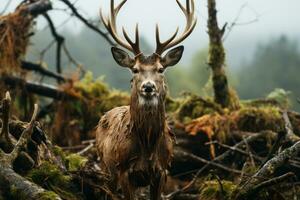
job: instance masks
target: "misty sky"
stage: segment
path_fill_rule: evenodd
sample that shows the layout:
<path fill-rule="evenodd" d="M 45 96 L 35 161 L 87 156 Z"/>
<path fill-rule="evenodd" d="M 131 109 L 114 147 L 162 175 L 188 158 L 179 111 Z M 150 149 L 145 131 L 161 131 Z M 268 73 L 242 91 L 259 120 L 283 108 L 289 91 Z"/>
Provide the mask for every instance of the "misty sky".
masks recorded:
<path fill-rule="evenodd" d="M 256 45 L 257 44 L 266 40 L 284 34 L 300 41 L 300 28 L 299 24 L 300 16 L 300 0 L 218 0 L 217 3 L 219 21 L 221 25 L 227 22 L 231 24 L 240 11 L 240 16 L 236 22 L 243 25 L 236 25 L 229 35 L 225 42 L 227 49 L 229 63 L 235 65 L 245 58 L 251 56 Z M 128 0 L 120 13 L 118 23 L 119 27 L 124 26 L 128 33 L 133 33 L 135 24 L 139 23 L 140 30 L 141 34 L 147 39 L 149 44 L 155 44 L 155 24 L 158 22 L 160 26 L 162 38 L 167 38 L 174 32 L 177 26 L 184 28 L 184 17 L 177 5 L 175 0 Z M 185 43 L 186 47 L 185 60 L 190 57 L 197 49 L 204 48 L 208 45 L 206 30 L 207 11 L 206 8 L 206 0 L 195 0 L 196 2 L 198 23 L 195 30 Z M 103 7 L 104 12 L 107 13 L 109 4 L 109 0 L 78 0 L 76 4 L 80 11 L 83 15 L 92 18 L 97 18 L 99 15 L 99 7 Z M 68 17 L 59 9 L 65 6 L 57 1 L 54 1 L 54 10 L 49 13 L 55 20 L 56 26 L 61 23 Z M 74 18 L 65 25 L 75 32 L 78 32 L 83 25 Z M 43 28 L 46 24 L 41 17 L 38 24 L 38 28 Z M 12 0 L 13 2 L 8 10 L 11 11 L 20 0 Z M 1 0 L 0 11 L 4 6 L 8 0 Z"/>

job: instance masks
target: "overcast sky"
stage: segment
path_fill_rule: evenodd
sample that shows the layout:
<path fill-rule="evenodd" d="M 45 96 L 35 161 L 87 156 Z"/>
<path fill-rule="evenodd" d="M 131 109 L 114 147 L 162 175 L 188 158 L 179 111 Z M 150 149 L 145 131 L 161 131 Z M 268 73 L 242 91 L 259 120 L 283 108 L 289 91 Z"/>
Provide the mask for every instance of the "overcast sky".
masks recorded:
<path fill-rule="evenodd" d="M 229 62 L 238 61 L 242 60 L 240 52 L 244 52 L 248 55 L 251 55 L 256 44 L 266 39 L 275 37 L 282 34 L 288 35 L 295 39 L 300 39 L 300 28 L 299 24 L 300 18 L 300 0 L 217 0 L 218 16 L 221 25 L 227 22 L 231 24 L 240 11 L 240 15 L 236 23 L 245 25 L 236 25 L 224 43 L 228 49 Z M 118 27 L 124 26 L 128 33 L 133 33 L 135 24 L 139 22 L 140 31 L 143 36 L 148 40 L 149 44 L 155 44 L 155 24 L 158 22 L 160 26 L 162 38 L 167 38 L 174 32 L 177 26 L 184 28 L 184 17 L 177 5 L 175 0 L 128 0 L 120 13 L 118 20 Z M 208 45 L 206 30 L 207 11 L 206 8 L 206 0 L 195 0 L 197 13 L 198 23 L 195 30 L 185 43 L 186 45 L 186 58 L 189 58 L 193 52 Z M 99 9 L 101 6 L 106 14 L 109 7 L 109 0 L 78 0 L 76 5 L 85 16 L 96 19 L 99 15 Z M 55 20 L 56 26 L 64 21 L 66 17 L 61 10 L 53 10 L 50 14 Z M 83 25 L 74 19 L 65 26 L 71 27 L 74 32 L 78 32 Z M 65 7 L 56 0 L 54 1 L 54 8 L 63 8 Z M 12 10 L 20 0 L 12 0 L 12 3 L 8 11 Z M 0 11 L 9 0 L 0 0 Z M 38 24 L 39 28 L 46 26 L 41 19 Z M 247 23 L 254 20 L 254 23 Z M 182 0 L 183 4 L 186 1 Z"/>

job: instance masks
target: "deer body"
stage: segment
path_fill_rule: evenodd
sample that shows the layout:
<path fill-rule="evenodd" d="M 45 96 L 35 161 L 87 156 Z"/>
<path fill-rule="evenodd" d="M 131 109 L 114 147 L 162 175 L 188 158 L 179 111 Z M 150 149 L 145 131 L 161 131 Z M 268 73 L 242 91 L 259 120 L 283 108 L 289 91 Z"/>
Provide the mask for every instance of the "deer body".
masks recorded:
<path fill-rule="evenodd" d="M 118 107 L 108 112 L 101 120 L 98 127 L 97 132 L 102 134 L 97 134 L 97 147 L 101 153 L 99 154 L 104 166 L 112 176 L 112 187 L 117 187 L 117 185 L 121 185 L 123 191 L 126 199 L 133 199 L 135 189 L 149 185 L 156 191 L 154 195 L 153 199 L 158 199 L 158 195 L 160 195 L 160 190 L 164 180 L 165 174 L 165 170 L 168 166 L 170 164 L 172 152 L 172 139 L 167 126 L 157 127 L 156 120 L 152 119 L 154 124 L 145 123 L 143 129 L 136 128 L 135 121 L 131 120 L 130 107 L 128 106 L 121 107 Z M 152 118 L 151 113 L 143 113 L 144 121 L 148 120 Z M 153 132 L 153 128 L 158 132 Z M 144 139 L 146 135 L 149 139 Z M 165 121 L 160 122 L 165 124 Z M 119 123 L 113 123 L 117 121 Z"/>
<path fill-rule="evenodd" d="M 126 51 L 112 46 L 112 54 L 116 62 L 121 66 L 130 69 L 133 75 L 131 82 L 131 101 L 129 106 L 124 106 L 115 108 L 108 112 L 101 118 L 96 131 L 96 144 L 102 167 L 111 177 L 110 185 L 111 189 L 116 189 L 120 184 L 126 200 L 133 200 L 135 191 L 137 188 L 150 185 L 150 200 L 159 200 L 161 196 L 161 192 L 166 176 L 166 171 L 171 161 L 173 149 L 173 137 L 167 124 L 165 112 L 165 100 L 167 88 L 164 75 L 165 69 L 178 63 L 182 56 L 184 48 L 181 46 L 171 49 L 166 55 L 162 56 L 163 52 L 181 42 L 191 33 L 195 26 L 196 20 L 194 17 L 194 0 L 186 0 L 186 10 L 178 0 L 176 0 L 186 17 L 187 23 L 184 32 L 181 37 L 175 39 L 178 32 L 178 29 L 172 37 L 163 43 L 160 42 L 158 25 L 156 29 L 156 41 L 157 45 L 155 53 L 149 56 L 144 56 L 139 47 L 139 36 L 138 27 L 136 27 L 136 41 L 134 42 L 130 39 L 123 28 L 123 34 L 126 40 L 125 41 L 117 35 L 116 18 L 119 11 L 127 0 L 123 0 L 116 8 L 114 5 L 114 0 L 111 0 L 111 14 L 107 19 L 101 14 L 102 21 L 111 35 L 119 45 L 130 51 L 136 56 L 132 58 Z"/>

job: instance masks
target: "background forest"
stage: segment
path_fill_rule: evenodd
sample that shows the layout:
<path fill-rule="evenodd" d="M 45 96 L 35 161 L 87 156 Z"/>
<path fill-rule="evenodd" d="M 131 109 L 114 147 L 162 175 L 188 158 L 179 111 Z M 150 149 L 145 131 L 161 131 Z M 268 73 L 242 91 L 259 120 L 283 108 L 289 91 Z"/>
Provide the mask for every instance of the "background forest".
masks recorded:
<path fill-rule="evenodd" d="M 241 50 L 240 55 L 242 57 L 248 56 L 250 59 L 235 60 L 227 61 L 227 69 L 231 83 L 238 93 L 241 99 L 252 99 L 266 97 L 271 93 L 275 91 L 282 98 L 289 98 L 291 106 L 298 111 L 300 110 L 300 105 L 297 101 L 297 97 L 300 97 L 300 91 L 298 87 L 300 83 L 299 72 L 300 61 L 299 40 L 284 35 L 278 36 L 274 35 L 271 39 L 267 39 L 257 43 L 253 55 L 249 56 L 248 50 Z M 92 71 L 95 77 L 101 76 L 111 87 L 123 90 L 129 91 L 130 72 L 128 70 L 120 69 L 112 58 L 106 41 L 92 32 L 88 29 L 82 29 L 79 33 L 73 34 L 69 29 L 61 30 L 67 39 L 67 43 L 72 52 L 73 56 L 79 60 L 84 65 L 86 70 Z M 172 69 L 167 71 L 167 77 L 171 96 L 177 97 L 184 92 L 191 92 L 206 96 L 212 94 L 209 83 L 210 75 L 210 71 L 207 64 L 207 59 L 208 47 L 206 48 L 197 50 L 197 52 L 192 54 L 189 59 Z M 46 30 L 40 32 L 34 37 L 32 42 L 34 47 L 30 48 L 27 56 L 29 60 L 39 60 L 40 56 L 36 47 L 45 47 L 49 41 L 50 33 Z M 47 65 L 55 71 L 55 47 L 53 46 L 47 53 L 44 58 Z M 146 52 L 151 52 L 152 47 L 144 38 L 142 42 Z M 67 64 L 66 58 L 63 63 Z"/>

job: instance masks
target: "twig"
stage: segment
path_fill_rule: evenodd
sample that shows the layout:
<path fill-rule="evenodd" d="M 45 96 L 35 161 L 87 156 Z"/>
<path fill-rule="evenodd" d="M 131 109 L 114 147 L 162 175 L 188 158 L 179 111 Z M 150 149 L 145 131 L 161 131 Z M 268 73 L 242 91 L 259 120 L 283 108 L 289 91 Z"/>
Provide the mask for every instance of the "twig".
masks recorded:
<path fill-rule="evenodd" d="M 245 144 L 247 152 L 249 153 L 250 160 L 253 168 L 254 166 L 255 168 L 255 163 L 253 157 L 253 155 L 250 149 L 250 147 L 248 143 L 245 139 L 245 137 L 243 137 L 243 140 Z"/>
<path fill-rule="evenodd" d="M 56 53 L 56 65 L 57 73 L 61 74 L 62 73 L 61 62 L 61 51 L 62 45 L 64 42 L 64 37 L 57 33 L 56 29 L 52 20 L 48 14 L 46 13 L 44 14 L 43 14 L 49 25 L 52 35 L 55 39 L 57 44 Z"/>
<path fill-rule="evenodd" d="M 234 147 L 221 143 L 217 141 L 216 141 L 211 142 L 217 144 L 222 147 L 233 151 L 244 155 L 247 156 L 251 156 L 248 154 L 250 153 L 239 148 Z M 252 157 L 258 161 L 262 161 L 263 159 L 262 157 L 252 154 Z M 244 143 L 244 140 L 243 141 Z"/>
<path fill-rule="evenodd" d="M 230 34 L 233 30 L 234 27 L 237 26 L 248 25 L 254 23 L 258 21 L 260 16 L 254 9 L 252 9 L 255 14 L 256 14 L 255 18 L 246 22 L 238 22 L 239 19 L 243 11 L 247 6 L 248 8 L 248 4 L 246 3 L 242 5 L 239 10 L 236 16 L 232 22 L 230 24 L 227 29 L 229 30 L 227 32 L 225 36 L 224 34 L 223 41 L 224 41 L 228 38 Z"/>
<path fill-rule="evenodd" d="M 86 140 L 81 142 L 82 144 L 86 144 L 95 143 L 97 141 L 94 139 L 90 140 Z"/>
<path fill-rule="evenodd" d="M 24 147 L 27 142 L 27 141 L 31 136 L 32 130 L 33 132 L 34 123 L 35 123 L 38 112 L 38 105 L 36 104 L 34 104 L 34 110 L 30 121 L 26 128 L 22 133 L 17 143 L 14 148 L 14 149 L 9 155 L 12 162 L 16 159 L 21 149 L 22 148 Z"/>
<path fill-rule="evenodd" d="M 110 45 L 115 46 L 117 45 L 110 39 L 108 35 L 92 24 L 79 13 L 72 3 L 68 0 L 60 0 L 68 6 L 76 17 L 80 20 L 89 28 L 99 34 L 103 37 L 105 38 L 105 39 Z"/>
<path fill-rule="evenodd" d="M 270 151 L 268 154 L 268 155 L 264 161 L 261 165 L 260 168 L 269 160 L 271 159 L 279 148 L 282 143 L 282 139 L 286 136 L 285 132 L 280 132 L 277 134 L 277 138 Z"/>
<path fill-rule="evenodd" d="M 86 152 L 90 150 L 90 149 L 94 147 L 94 144 L 92 143 L 91 142 L 88 146 L 76 154 L 81 155 L 82 155 Z"/>
<path fill-rule="evenodd" d="M 296 142 L 300 140 L 300 137 L 294 134 L 292 125 L 288 116 L 287 111 L 284 111 L 283 113 L 283 117 L 285 124 L 286 133 L 286 137 L 288 140 L 288 141 L 292 142 Z"/>
<path fill-rule="evenodd" d="M 13 147 L 14 146 L 9 134 L 9 121 L 10 113 L 11 99 L 10 94 L 7 90 L 5 98 L 2 101 L 2 129 L 0 133 L 0 144 L 3 149 L 3 151 L 7 153 L 12 151 Z"/>
<path fill-rule="evenodd" d="M 295 174 L 291 172 L 285 174 L 271 179 L 263 182 L 253 187 L 252 195 L 253 194 L 257 193 L 256 194 L 261 190 L 267 187 L 269 187 L 280 183 L 291 177 L 295 176 Z"/>
<path fill-rule="evenodd" d="M 202 168 L 198 170 L 193 179 L 187 185 L 182 188 L 175 191 L 165 196 L 165 198 L 170 199 L 174 198 L 177 195 L 185 191 L 191 187 L 196 181 L 200 174 L 209 167 L 213 165 L 216 167 L 224 168 L 224 166 L 217 163 L 215 162 L 219 162 L 231 155 L 231 152 L 236 150 L 237 149 L 238 149 L 244 145 L 246 140 L 249 143 L 253 142 L 262 137 L 266 137 L 267 134 L 273 134 L 273 132 L 262 132 L 256 134 L 252 133 L 252 135 L 243 140 L 219 156 L 217 156 L 214 160 L 210 161 L 205 160 L 198 157 L 193 155 L 190 157 L 196 157 L 195 159 L 200 161 L 201 162 L 205 163 L 205 164 Z M 235 172 L 239 174 L 248 175 L 249 177 L 249 174 L 246 174 L 242 171 L 236 170 Z M 227 167 L 226 166 L 224 170 L 229 171 L 227 170 L 231 171 L 233 169 L 231 169 Z"/>
<path fill-rule="evenodd" d="M 297 155 L 300 151 L 300 141 L 299 141 L 289 148 L 286 149 L 271 159 L 257 172 L 242 186 L 240 191 L 237 195 L 236 199 L 239 200 L 245 199 L 249 199 L 252 192 L 254 186 L 260 184 L 261 182 L 261 178 L 259 177 L 271 177 L 274 173 L 277 168 L 281 166 L 289 159 Z"/>
<path fill-rule="evenodd" d="M 205 159 L 190 153 L 183 151 L 179 150 L 175 150 L 174 152 L 176 156 L 178 156 L 182 158 L 191 159 L 207 165 L 210 165 L 224 170 L 229 172 L 237 174 L 241 174 L 242 172 L 239 170 L 233 169 L 225 166 L 221 164 L 215 162 L 215 160 L 209 161 Z"/>

